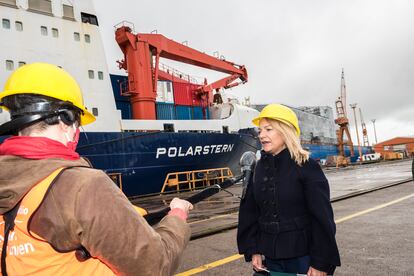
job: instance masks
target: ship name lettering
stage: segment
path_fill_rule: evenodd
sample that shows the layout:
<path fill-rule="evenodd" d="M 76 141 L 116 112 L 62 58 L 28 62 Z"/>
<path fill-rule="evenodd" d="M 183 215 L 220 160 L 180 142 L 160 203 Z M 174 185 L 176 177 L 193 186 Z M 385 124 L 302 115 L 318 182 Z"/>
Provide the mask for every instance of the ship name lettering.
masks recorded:
<path fill-rule="evenodd" d="M 173 157 L 176 156 L 177 152 L 177 148 L 175 147 L 170 147 L 168 150 L 168 155 L 169 157 Z"/>
<path fill-rule="evenodd" d="M 202 147 L 200 146 L 196 146 L 194 151 L 194 155 L 201 155 Z"/>
<path fill-rule="evenodd" d="M 217 145 L 215 153 L 220 153 L 221 147 L 224 145 Z"/>
<path fill-rule="evenodd" d="M 166 148 L 162 147 L 156 149 L 156 159 L 166 155 L 170 158 L 173 157 L 180 157 L 191 156 L 202 155 L 222 153 L 226 152 L 230 152 L 233 150 L 234 144 L 220 144 L 216 145 L 195 146 L 195 147 L 191 146 L 187 148 L 179 147 L 170 147 Z"/>
<path fill-rule="evenodd" d="M 189 147 L 185 155 L 185 156 L 189 155 L 193 155 L 193 151 L 192 147 Z"/>
<path fill-rule="evenodd" d="M 184 152 L 183 154 L 182 151 L 182 147 L 179 147 L 178 156 L 181 157 L 185 156 Z"/>

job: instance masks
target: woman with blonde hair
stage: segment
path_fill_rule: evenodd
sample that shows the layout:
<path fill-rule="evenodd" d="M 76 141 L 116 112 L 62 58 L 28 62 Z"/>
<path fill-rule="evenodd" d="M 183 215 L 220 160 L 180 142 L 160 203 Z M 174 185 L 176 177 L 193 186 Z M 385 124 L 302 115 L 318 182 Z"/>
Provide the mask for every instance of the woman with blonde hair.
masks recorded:
<path fill-rule="evenodd" d="M 321 276 L 333 274 L 336 267 L 340 265 L 340 259 L 335 237 L 336 228 L 331 207 L 328 182 L 318 163 L 309 157 L 309 153 L 303 149 L 300 143 L 300 130 L 297 117 L 291 109 L 285 106 L 277 104 L 270 104 L 264 108 L 258 117 L 252 122 L 259 127 L 259 138 L 262 145 L 261 157 L 255 169 L 252 183 L 248 186 L 246 195 L 242 200 L 240 207 L 237 239 L 239 252 L 245 256 L 246 261 L 251 261 L 254 271 L 261 272 L 272 271 L 277 272 L 306 274 L 310 276 Z"/>

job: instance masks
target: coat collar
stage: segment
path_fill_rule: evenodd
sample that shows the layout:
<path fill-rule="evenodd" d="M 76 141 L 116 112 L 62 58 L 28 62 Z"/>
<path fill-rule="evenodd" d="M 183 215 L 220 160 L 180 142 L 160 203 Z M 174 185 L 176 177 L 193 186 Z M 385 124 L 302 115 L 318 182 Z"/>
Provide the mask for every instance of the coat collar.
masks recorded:
<path fill-rule="evenodd" d="M 280 154 L 274 155 L 267 153 L 262 150 L 261 153 L 261 159 L 263 159 L 263 161 L 268 162 L 275 163 L 273 164 L 278 165 L 278 163 L 283 162 L 287 160 L 291 159 L 291 157 L 288 149 L 286 148 L 279 153 Z"/>

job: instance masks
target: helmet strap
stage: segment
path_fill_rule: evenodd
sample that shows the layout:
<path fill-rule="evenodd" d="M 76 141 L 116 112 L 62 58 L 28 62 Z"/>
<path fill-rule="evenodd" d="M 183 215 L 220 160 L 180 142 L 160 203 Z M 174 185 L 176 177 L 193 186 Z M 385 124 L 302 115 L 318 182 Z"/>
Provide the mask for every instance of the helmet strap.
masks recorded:
<path fill-rule="evenodd" d="M 1 125 L 0 126 L 0 135 L 13 135 L 18 130 L 28 126 L 34 123 L 45 119 L 49 117 L 54 116 L 54 114 L 35 114 L 33 115 L 27 115 L 21 116 L 12 120 Z"/>

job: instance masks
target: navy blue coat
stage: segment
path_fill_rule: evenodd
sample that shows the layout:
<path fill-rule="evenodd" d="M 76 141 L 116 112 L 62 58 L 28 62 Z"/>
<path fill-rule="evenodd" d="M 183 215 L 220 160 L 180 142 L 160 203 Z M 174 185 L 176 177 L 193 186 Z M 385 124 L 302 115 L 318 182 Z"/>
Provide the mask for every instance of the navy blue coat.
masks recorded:
<path fill-rule="evenodd" d="M 340 259 L 335 237 L 336 229 L 330 199 L 329 184 L 318 163 L 311 158 L 301 166 L 297 165 L 290 155 L 289 150 L 285 149 L 275 156 L 262 152 L 261 158 L 258 162 L 255 170 L 252 183 L 248 186 L 245 197 L 240 205 L 237 241 L 240 254 L 244 254 L 246 261 L 251 261 L 252 254 L 261 254 L 270 259 L 281 259 L 292 258 L 309 255 L 311 259 L 311 266 L 322 271 L 333 273 L 336 266 L 340 266 Z"/>

